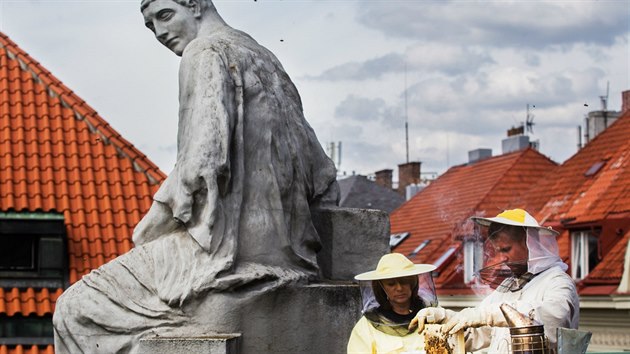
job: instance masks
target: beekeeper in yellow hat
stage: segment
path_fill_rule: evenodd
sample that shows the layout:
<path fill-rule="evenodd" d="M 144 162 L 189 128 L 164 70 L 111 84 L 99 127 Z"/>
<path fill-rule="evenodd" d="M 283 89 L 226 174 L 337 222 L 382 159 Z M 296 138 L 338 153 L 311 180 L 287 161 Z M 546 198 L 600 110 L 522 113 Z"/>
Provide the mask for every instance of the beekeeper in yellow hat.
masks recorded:
<path fill-rule="evenodd" d="M 445 323 L 443 330 L 452 333 L 468 327 L 466 346 L 466 351 L 475 351 L 486 348 L 488 353 L 509 353 L 510 336 L 506 321 L 498 306 L 505 302 L 544 326 L 546 335 L 549 340 L 551 353 L 555 351 L 556 343 L 556 329 L 560 327 L 577 329 L 579 320 L 579 300 L 574 282 L 566 272 L 567 266 L 559 257 L 556 231 L 542 226 L 528 213 L 522 209 L 513 209 L 502 212 L 495 217 L 471 217 L 473 221 L 487 231 L 485 235 L 495 253 L 485 260 L 485 267 L 479 272 L 481 277 L 496 281 L 496 274 L 509 274 L 492 287 L 496 289 L 483 300 L 478 307 L 464 309 L 458 313 L 441 308 L 429 308 L 421 310 L 412 322 L 420 331 L 426 322 Z"/>
<path fill-rule="evenodd" d="M 351 334 L 347 348 L 348 354 L 399 353 L 418 351 L 424 348 L 424 337 L 417 334 L 415 328 L 409 329 L 409 324 L 419 310 L 426 307 L 438 305 L 431 273 L 437 267 L 426 264 L 415 264 L 401 254 L 397 253 L 383 255 L 375 270 L 359 274 L 355 278 L 360 283 L 363 302 L 363 316 L 356 324 Z"/>

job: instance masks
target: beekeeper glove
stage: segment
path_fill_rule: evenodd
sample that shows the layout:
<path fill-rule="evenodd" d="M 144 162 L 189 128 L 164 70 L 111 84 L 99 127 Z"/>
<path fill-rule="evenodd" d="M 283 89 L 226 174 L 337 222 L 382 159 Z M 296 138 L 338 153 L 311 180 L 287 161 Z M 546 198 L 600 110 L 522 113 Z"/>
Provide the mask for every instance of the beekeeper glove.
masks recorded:
<path fill-rule="evenodd" d="M 418 327 L 418 333 L 421 333 L 423 331 L 425 323 L 442 323 L 448 320 L 456 314 L 456 312 L 440 307 L 429 307 L 421 309 L 410 323 L 409 328 L 410 329 L 417 325 Z"/>
<path fill-rule="evenodd" d="M 457 313 L 446 321 L 445 325 L 442 328 L 442 332 L 450 334 L 454 334 L 465 328 L 472 327 L 492 326 L 495 327 L 507 327 L 508 325 L 506 320 L 498 305 L 496 306 L 490 306 L 471 308 L 466 308 Z"/>

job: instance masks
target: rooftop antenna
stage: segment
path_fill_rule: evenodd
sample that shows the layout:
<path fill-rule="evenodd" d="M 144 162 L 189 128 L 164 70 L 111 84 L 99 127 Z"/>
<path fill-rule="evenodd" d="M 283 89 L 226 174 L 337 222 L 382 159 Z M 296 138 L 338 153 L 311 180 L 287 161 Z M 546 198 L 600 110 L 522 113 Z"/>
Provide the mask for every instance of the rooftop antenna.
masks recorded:
<path fill-rule="evenodd" d="M 608 127 L 607 120 L 607 103 L 609 95 L 609 81 L 607 81 L 607 86 L 606 95 L 604 96 L 600 96 L 600 100 L 601 102 L 603 115 L 604 121 L 604 128 L 606 128 Z"/>
<path fill-rule="evenodd" d="M 408 111 L 407 90 L 407 64 L 405 60 L 404 75 L 404 80 L 405 88 L 404 92 L 405 104 L 405 131 L 406 153 L 406 163 L 409 163 L 409 147 L 408 126 Z"/>
<path fill-rule="evenodd" d="M 530 108 L 530 104 L 526 104 L 526 120 L 525 122 L 526 132 L 533 134 L 533 127 L 535 123 L 533 122 L 535 115 L 531 112 Z M 535 105 L 532 105 L 532 108 L 535 108 Z"/>

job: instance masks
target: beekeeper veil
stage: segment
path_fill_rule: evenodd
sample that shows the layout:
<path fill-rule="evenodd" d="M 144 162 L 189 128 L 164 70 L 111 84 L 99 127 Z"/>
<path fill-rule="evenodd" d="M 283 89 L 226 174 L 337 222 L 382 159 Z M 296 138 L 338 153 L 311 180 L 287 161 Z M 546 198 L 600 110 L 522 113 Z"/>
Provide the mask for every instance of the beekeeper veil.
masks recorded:
<path fill-rule="evenodd" d="M 488 227 L 493 224 L 516 226 L 524 227 L 526 238 L 526 244 L 528 251 L 528 259 L 522 261 L 522 265 L 514 264 L 519 262 L 510 262 L 513 264 L 508 264 L 497 262 L 493 262 L 491 256 L 484 260 L 484 267 L 479 272 L 480 278 L 492 283 L 506 285 L 505 280 L 511 277 L 513 278 L 522 277 L 525 282 L 542 272 L 554 266 L 558 266 L 565 271 L 568 266 L 561 260 L 556 239 L 558 232 L 552 229 L 541 226 L 538 223 L 529 213 L 522 209 L 515 209 L 505 211 L 492 218 L 474 217 L 470 218 L 476 223 L 482 227 Z M 519 266 L 526 267 L 526 274 L 510 274 L 514 269 L 518 269 Z M 519 284 L 510 284 L 509 289 L 514 291 L 513 286 Z M 517 283 L 524 285 L 523 281 Z M 491 238 L 493 235 L 487 235 Z"/>
<path fill-rule="evenodd" d="M 410 333 L 408 329 L 409 321 L 414 317 L 416 312 L 423 308 L 437 305 L 437 298 L 431 272 L 437 268 L 433 265 L 427 264 L 415 264 L 401 254 L 397 253 L 383 255 L 375 270 L 359 274 L 355 278 L 359 282 L 363 304 L 362 313 L 373 325 L 376 329 L 389 334 L 403 336 Z M 392 313 L 390 305 L 382 283 L 393 279 L 401 284 L 409 285 L 411 290 L 410 307 L 410 314 L 406 316 L 397 316 Z"/>

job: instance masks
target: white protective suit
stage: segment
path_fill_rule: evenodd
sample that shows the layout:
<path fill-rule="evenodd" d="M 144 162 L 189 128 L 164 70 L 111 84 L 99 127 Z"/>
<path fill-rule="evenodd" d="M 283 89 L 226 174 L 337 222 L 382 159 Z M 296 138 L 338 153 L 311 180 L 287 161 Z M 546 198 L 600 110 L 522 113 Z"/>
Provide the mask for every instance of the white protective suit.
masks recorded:
<path fill-rule="evenodd" d="M 348 343 L 347 350 L 347 354 L 395 354 L 409 352 L 416 352 L 424 347 L 424 336 L 419 335 L 416 331 L 412 331 L 408 334 L 403 336 L 387 334 L 375 328 L 364 315 L 357 323 L 353 329 Z"/>
<path fill-rule="evenodd" d="M 574 281 L 566 272 L 567 266 L 559 257 L 557 242 L 554 234 L 543 231 L 537 228 L 527 227 L 528 273 L 534 274 L 533 278 L 519 290 L 513 291 L 506 290 L 502 291 L 496 290 L 482 301 L 478 308 L 488 310 L 487 313 L 497 313 L 498 307 L 503 303 L 507 303 L 523 314 L 529 314 L 533 309 L 534 319 L 544 325 L 545 334 L 549 340 L 550 347 L 555 353 L 556 343 L 556 329 L 560 327 L 577 329 L 579 320 L 579 300 Z M 466 351 L 476 351 L 482 349 L 488 353 L 508 353 L 510 340 L 509 328 L 503 327 L 493 327 L 486 326 L 478 328 L 470 328 L 466 333 Z M 504 283 L 512 282 L 514 279 L 506 279 Z"/>
<path fill-rule="evenodd" d="M 574 283 L 570 276 L 559 266 L 553 266 L 537 275 L 520 290 L 513 292 L 505 292 L 495 291 L 483 300 L 478 308 L 497 307 L 504 303 L 511 305 L 520 312 L 526 314 L 534 309 L 534 319 L 544 324 L 545 332 L 550 342 L 550 347 L 555 351 L 556 341 L 556 328 L 561 327 L 577 329 L 579 320 L 579 301 Z M 466 332 L 466 351 L 475 351 L 485 348 L 486 353 L 508 353 L 510 340 L 509 328 L 503 327 L 486 327 L 472 328 Z"/>

